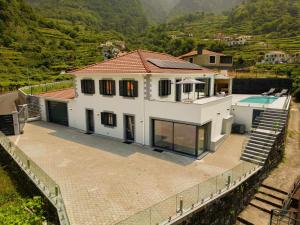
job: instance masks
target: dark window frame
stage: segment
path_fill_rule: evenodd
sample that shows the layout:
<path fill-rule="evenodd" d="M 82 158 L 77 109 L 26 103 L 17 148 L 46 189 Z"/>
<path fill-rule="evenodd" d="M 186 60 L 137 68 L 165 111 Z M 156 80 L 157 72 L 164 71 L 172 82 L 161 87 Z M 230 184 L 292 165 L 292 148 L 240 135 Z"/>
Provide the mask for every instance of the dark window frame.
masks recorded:
<path fill-rule="evenodd" d="M 109 112 L 101 112 L 101 124 L 108 127 L 117 127 L 117 117 L 115 113 Z"/>
<path fill-rule="evenodd" d="M 232 64 L 233 62 L 232 56 L 220 56 L 220 63 L 223 64 Z"/>
<path fill-rule="evenodd" d="M 171 80 L 159 80 L 159 96 L 162 97 L 171 95 Z"/>
<path fill-rule="evenodd" d="M 183 84 L 183 93 L 188 93 L 193 92 L 193 84 Z"/>
<path fill-rule="evenodd" d="M 81 82 L 81 93 L 86 94 L 92 95 L 95 94 L 95 81 L 92 79 L 82 79 Z"/>
<path fill-rule="evenodd" d="M 138 81 L 134 80 L 120 80 L 119 83 L 119 92 L 120 96 L 126 97 L 130 97 L 133 98 L 138 97 Z"/>
<path fill-rule="evenodd" d="M 209 56 L 209 63 L 212 64 L 216 64 L 216 56 Z M 212 61 L 213 58 L 213 63 Z"/>
<path fill-rule="evenodd" d="M 115 80 L 103 79 L 104 80 L 99 80 L 99 91 L 101 95 L 108 96 L 112 96 L 116 95 L 116 87 Z"/>

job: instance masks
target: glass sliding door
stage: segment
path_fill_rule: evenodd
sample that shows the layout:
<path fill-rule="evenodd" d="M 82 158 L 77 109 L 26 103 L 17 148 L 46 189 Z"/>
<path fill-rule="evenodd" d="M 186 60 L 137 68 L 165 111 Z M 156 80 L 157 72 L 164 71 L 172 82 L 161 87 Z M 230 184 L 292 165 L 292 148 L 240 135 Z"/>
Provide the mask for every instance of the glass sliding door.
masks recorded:
<path fill-rule="evenodd" d="M 157 120 L 153 120 L 153 145 L 156 147 L 162 148 L 198 157 L 200 155 L 204 153 L 208 148 L 209 128 L 209 124 L 203 125 L 204 126 L 199 126 L 181 123 L 167 121 Z"/>
<path fill-rule="evenodd" d="M 191 155 L 196 155 L 195 147 L 196 145 L 196 126 L 192 125 L 183 124 L 179 123 L 174 123 L 174 150 L 179 152 Z"/>
<path fill-rule="evenodd" d="M 173 149 L 173 123 L 171 122 L 163 121 L 159 120 L 155 120 L 153 121 L 154 125 L 154 144 L 155 146 L 171 150 Z"/>
<path fill-rule="evenodd" d="M 205 126 L 200 126 L 202 127 L 198 127 L 198 132 L 197 139 L 198 137 L 197 144 L 198 156 L 202 154 L 206 151 L 206 131 Z"/>

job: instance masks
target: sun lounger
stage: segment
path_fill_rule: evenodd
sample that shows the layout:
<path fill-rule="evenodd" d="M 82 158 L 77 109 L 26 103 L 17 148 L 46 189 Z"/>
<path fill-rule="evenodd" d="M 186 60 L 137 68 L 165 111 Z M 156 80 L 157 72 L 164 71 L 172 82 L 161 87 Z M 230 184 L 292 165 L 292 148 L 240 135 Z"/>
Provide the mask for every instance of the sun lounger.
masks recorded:
<path fill-rule="evenodd" d="M 280 92 L 275 94 L 276 97 L 281 97 L 285 95 L 287 95 L 288 91 L 288 89 L 284 89 Z"/>
<path fill-rule="evenodd" d="M 275 88 L 272 88 L 267 92 L 262 93 L 262 95 L 267 96 L 267 95 L 271 95 L 275 92 Z"/>

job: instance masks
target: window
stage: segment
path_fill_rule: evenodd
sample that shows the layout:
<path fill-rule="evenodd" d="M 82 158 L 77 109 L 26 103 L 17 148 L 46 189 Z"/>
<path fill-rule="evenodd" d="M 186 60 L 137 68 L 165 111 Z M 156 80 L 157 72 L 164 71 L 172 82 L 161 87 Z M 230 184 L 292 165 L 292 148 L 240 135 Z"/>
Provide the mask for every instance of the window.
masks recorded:
<path fill-rule="evenodd" d="M 113 80 L 100 80 L 99 82 L 100 94 L 105 95 L 111 95 L 109 96 L 115 95 L 115 81 Z"/>
<path fill-rule="evenodd" d="M 232 57 L 230 56 L 221 56 L 220 59 L 220 63 L 227 64 L 232 64 Z"/>
<path fill-rule="evenodd" d="M 189 93 L 193 91 L 193 87 L 192 84 L 183 84 L 183 92 L 185 93 Z"/>
<path fill-rule="evenodd" d="M 116 114 L 107 112 L 102 112 L 101 115 L 101 124 L 105 125 L 106 126 L 116 127 L 117 123 L 116 118 Z"/>
<path fill-rule="evenodd" d="M 159 83 L 159 96 L 167 96 L 171 94 L 171 80 L 160 80 Z"/>
<path fill-rule="evenodd" d="M 94 80 L 88 79 L 84 79 L 86 80 L 81 80 L 81 89 L 82 93 L 87 94 L 95 94 L 95 85 Z"/>
<path fill-rule="evenodd" d="M 138 82 L 133 80 L 120 80 L 119 83 L 119 88 L 120 96 L 129 97 L 138 97 Z"/>
<path fill-rule="evenodd" d="M 214 56 L 210 56 L 210 62 L 211 64 L 215 64 L 216 62 L 216 57 Z"/>
<path fill-rule="evenodd" d="M 189 58 L 189 62 L 192 63 L 194 62 L 193 58 Z"/>

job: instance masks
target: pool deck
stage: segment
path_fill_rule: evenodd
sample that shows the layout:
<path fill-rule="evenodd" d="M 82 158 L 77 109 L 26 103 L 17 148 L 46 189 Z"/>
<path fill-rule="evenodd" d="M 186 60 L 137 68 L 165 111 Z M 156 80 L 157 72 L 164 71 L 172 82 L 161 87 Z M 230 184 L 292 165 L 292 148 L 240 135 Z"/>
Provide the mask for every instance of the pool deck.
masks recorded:
<path fill-rule="evenodd" d="M 280 97 L 272 103 L 270 104 L 251 103 L 239 102 L 242 100 L 251 97 L 258 97 L 263 95 L 258 95 L 240 94 L 233 94 L 232 97 L 233 95 L 232 105 L 245 106 L 245 107 L 262 108 L 280 109 L 282 109 L 284 105 L 287 98 L 288 97 Z"/>

